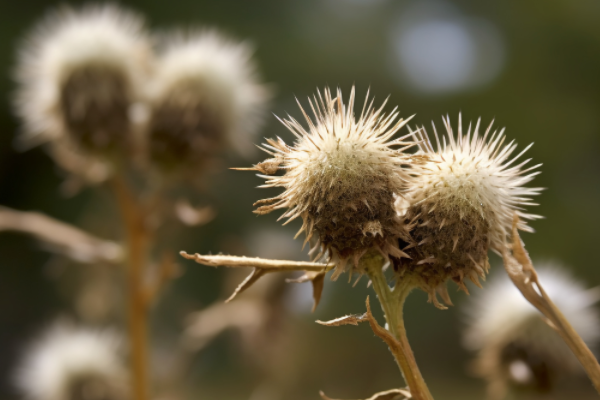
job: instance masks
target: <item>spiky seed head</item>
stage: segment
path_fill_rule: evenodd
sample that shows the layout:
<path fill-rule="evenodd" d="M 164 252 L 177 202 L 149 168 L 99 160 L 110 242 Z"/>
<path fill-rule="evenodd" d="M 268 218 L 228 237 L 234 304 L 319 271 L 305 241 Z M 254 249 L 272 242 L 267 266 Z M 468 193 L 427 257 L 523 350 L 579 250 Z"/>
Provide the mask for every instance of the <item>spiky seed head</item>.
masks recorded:
<path fill-rule="evenodd" d="M 406 234 L 392 204 L 405 188 L 408 175 L 402 165 L 406 162 L 401 149 L 394 150 L 394 146 L 411 147 L 403 138 L 393 139 L 394 134 L 408 122 L 399 118 L 397 110 L 386 116 L 382 111 L 385 104 L 377 109 L 373 108 L 373 101 L 367 97 L 360 116 L 356 118 L 354 112 L 355 91 L 353 87 L 347 105 L 343 103 L 341 90 L 334 98 L 328 88 L 309 101 L 315 119 L 310 118 L 300 106 L 309 127 L 304 127 L 292 117 L 281 122 L 298 138 L 292 147 L 281 140 L 268 140 L 263 147 L 273 158 L 257 166 L 258 171 L 267 172 L 272 170 L 271 166 L 277 165 L 286 171 L 283 176 L 263 176 L 267 181 L 263 187 L 282 187 L 286 190 L 277 197 L 259 201 L 256 213 L 265 214 L 277 209 L 288 209 L 280 218 L 288 218 L 288 222 L 298 217 L 302 218 L 303 224 L 299 233 L 305 230 L 307 242 L 313 237 L 317 239 L 311 253 L 316 259 L 327 253 L 337 264 L 335 279 L 344 270 L 349 260 L 356 268 L 360 268 L 360 259 L 369 250 L 379 251 L 386 259 L 390 256 L 401 257 L 405 255 L 398 249 L 397 240 Z"/>
<path fill-rule="evenodd" d="M 157 65 L 151 97 L 152 105 L 149 146 L 152 160 L 167 169 L 199 164 L 228 144 L 244 154 L 252 148 L 252 136 L 262 124 L 270 92 L 266 86 L 260 83 L 256 66 L 252 57 L 252 48 L 247 44 L 228 39 L 216 31 L 201 31 L 197 32 L 182 32 L 165 37 L 163 50 Z"/>
<path fill-rule="evenodd" d="M 124 149 L 131 144 L 132 126 L 130 112 L 142 96 L 140 84 L 146 80 L 147 63 L 151 53 L 149 42 L 144 34 L 142 19 L 131 12 L 109 5 L 95 5 L 76 10 L 64 7 L 53 12 L 38 25 L 27 39 L 20 54 L 16 75 L 19 85 L 16 101 L 17 111 L 24 121 L 26 134 L 23 139 L 30 145 L 55 140 L 72 141 L 72 146 L 93 153 L 103 153 Z"/>
<path fill-rule="evenodd" d="M 525 386 L 539 390 L 549 390 L 557 378 L 582 371 L 578 361 L 565 343 L 555 331 L 544 322 L 541 315 L 522 295 L 505 274 L 499 274 L 491 279 L 486 288 L 471 299 L 469 307 L 465 309 L 468 323 L 464 333 L 464 343 L 467 348 L 477 352 L 476 366 L 479 373 L 489 381 L 491 390 L 501 390 L 508 385 Z M 595 345 L 600 338 L 600 319 L 594 305 L 600 297 L 597 289 L 588 290 L 571 276 L 566 270 L 555 263 L 543 263 L 537 268 L 540 281 L 545 290 L 589 347 Z"/>
<path fill-rule="evenodd" d="M 473 128 L 470 123 L 466 134 L 462 128 L 462 122 L 459 115 L 458 133 L 454 134 L 448 117 L 444 119 L 446 134 L 440 139 L 433 125 L 438 150 L 434 149 L 424 129 L 414 134 L 421 138 L 419 154 L 427 156 L 428 160 L 415 173 L 407 193 L 408 206 L 401 206 L 398 211 L 403 215 L 407 224 L 414 224 L 410 243 L 402 243 L 401 247 L 412 258 L 396 264 L 396 268 L 400 274 L 408 274 L 417 278 L 418 286 L 430 294 L 430 299 L 438 308 L 446 308 L 436 299 L 436 292 L 441 295 L 446 303 L 451 304 L 445 286 L 446 280 L 453 279 L 461 289 L 467 291 L 464 281 L 467 277 L 479 286 L 479 277 L 484 279 L 489 267 L 488 250 L 502 251 L 507 233 L 511 229 L 514 212 L 523 220 L 532 220 L 540 217 L 521 211 L 523 206 L 532 205 L 530 197 L 538 194 L 541 189 L 523 187 L 540 172 L 531 172 L 540 165 L 524 168 L 530 160 L 517 161 L 530 146 L 514 157 L 510 158 L 517 146 L 513 141 L 505 145 L 504 129 L 492 132 L 492 123 L 481 136 L 479 119 Z M 528 231 L 532 229 L 522 222 L 518 228 Z"/>
<path fill-rule="evenodd" d="M 120 356 L 119 341 L 113 332 L 105 331 L 98 331 L 76 327 L 63 321 L 53 326 L 36 342 L 26 351 L 16 376 L 16 382 L 25 398 L 31 400 L 124 400 L 128 398 L 126 387 L 126 371 Z"/>

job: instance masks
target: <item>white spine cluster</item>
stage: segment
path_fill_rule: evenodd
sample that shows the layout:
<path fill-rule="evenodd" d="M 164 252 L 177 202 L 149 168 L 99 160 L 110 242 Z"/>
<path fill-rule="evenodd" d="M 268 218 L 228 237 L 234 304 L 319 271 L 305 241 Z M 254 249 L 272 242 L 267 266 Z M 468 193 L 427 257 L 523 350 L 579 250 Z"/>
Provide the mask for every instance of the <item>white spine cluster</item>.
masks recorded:
<path fill-rule="evenodd" d="M 274 173 L 279 165 L 286 171 L 283 176 L 262 176 L 268 181 L 263 187 L 282 187 L 286 190 L 277 197 L 260 201 L 261 206 L 254 212 L 264 214 L 277 209 L 288 209 L 282 217 L 290 221 L 298 217 L 304 219 L 301 231 L 307 231 L 307 242 L 312 236 L 319 237 L 311 253 L 316 254 L 320 246 L 321 252 L 316 258 L 328 251 L 338 265 L 335 277 L 344 270 L 347 260 L 352 260 L 355 267 L 359 267 L 359 260 L 370 248 L 379 251 L 387 258 L 405 256 L 397 247 L 397 240 L 406 234 L 404 226 L 397 216 L 393 206 L 395 199 L 405 190 L 408 174 L 402 165 L 406 163 L 402 149 L 394 151 L 393 146 L 405 146 L 404 138 L 392 139 L 396 132 L 408 122 L 399 118 L 396 110 L 387 116 L 382 113 L 382 108 L 374 109 L 368 97 L 358 119 L 354 114 L 354 87 L 349 98 L 348 105 L 344 105 L 340 90 L 335 98 L 327 88 L 322 96 L 319 91 L 310 104 L 314 117 L 314 121 L 302 110 L 308 126 L 304 127 L 291 117 L 281 122 L 298 138 L 292 147 L 281 141 L 268 140 L 263 148 L 275 158 L 262 164 L 270 167 L 262 170 Z"/>
<path fill-rule="evenodd" d="M 246 154 L 251 146 L 253 136 L 262 124 L 270 92 L 267 87 L 259 82 L 256 66 L 252 59 L 252 49 L 248 44 L 227 39 L 216 31 L 209 30 L 191 33 L 180 33 L 165 37 L 162 51 L 157 62 L 155 75 L 151 86 L 152 118 L 150 129 L 151 156 L 161 162 L 169 162 L 169 154 L 179 162 L 183 159 L 201 159 L 225 145 L 229 145 Z"/>
<path fill-rule="evenodd" d="M 458 133 L 454 133 L 449 118 L 444 119 L 446 134 L 440 137 L 434 127 L 437 150 L 432 145 L 424 129 L 414 134 L 421 140 L 419 152 L 426 160 L 415 173 L 406 196 L 408 203 L 398 210 L 409 224 L 416 224 L 411 232 L 412 240 L 404 249 L 412 259 L 400 265 L 400 272 L 422 276 L 419 285 L 430 294 L 430 299 L 441 307 L 435 298 L 435 290 L 445 296 L 444 282 L 451 277 L 465 291 L 464 278 L 469 279 L 478 284 L 479 277 L 484 278 L 489 267 L 487 254 L 489 249 L 501 251 L 505 243 L 515 212 L 523 220 L 540 218 L 522 211 L 522 206 L 535 205 L 530 198 L 539 193 L 541 189 L 523 187 L 540 172 L 531 172 L 539 166 L 523 167 L 531 160 L 516 161 L 529 149 L 530 145 L 516 156 L 510 158 L 517 146 L 513 141 L 505 145 L 504 129 L 492 132 L 492 124 L 481 134 L 479 120 L 473 128 L 470 124 L 467 132 L 463 132 L 462 123 L 459 116 Z M 532 231 L 525 223 L 521 223 L 520 229 Z"/>
<path fill-rule="evenodd" d="M 26 142 L 36 144 L 59 138 L 72 133 L 73 125 L 88 118 L 92 119 L 88 125 L 113 124 L 103 127 L 87 126 L 86 129 L 129 129 L 129 120 L 117 121 L 115 118 L 128 119 L 128 107 L 142 97 L 140 84 L 146 80 L 145 74 L 151 49 L 143 28 L 142 19 L 133 13 L 108 5 L 85 7 L 78 11 L 65 7 L 54 12 L 45 18 L 25 41 L 16 71 L 16 77 L 20 86 L 16 101 L 17 110 L 25 122 Z M 100 132 L 106 135 L 126 135 L 126 132 Z M 94 85 L 94 79 L 99 77 L 104 81 Z M 124 110 L 113 111 L 124 106 Z"/>

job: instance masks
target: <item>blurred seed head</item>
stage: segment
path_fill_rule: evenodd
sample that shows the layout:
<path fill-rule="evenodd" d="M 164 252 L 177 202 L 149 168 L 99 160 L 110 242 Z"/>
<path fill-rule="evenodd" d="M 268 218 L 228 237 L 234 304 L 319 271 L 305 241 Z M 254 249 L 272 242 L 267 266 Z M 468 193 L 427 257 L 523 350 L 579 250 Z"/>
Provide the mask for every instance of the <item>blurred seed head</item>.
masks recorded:
<path fill-rule="evenodd" d="M 49 142 L 53 145 L 65 144 L 78 152 L 107 155 L 118 151 L 131 150 L 134 127 L 130 114 L 143 97 L 141 85 L 146 79 L 151 48 L 144 32 L 141 18 L 137 15 L 112 5 L 90 5 L 77 10 L 66 7 L 57 9 L 40 22 L 26 39 L 20 53 L 16 73 L 18 88 L 16 99 L 17 112 L 24 120 L 25 135 L 21 139 L 24 144 L 31 145 Z"/>
<path fill-rule="evenodd" d="M 168 170 L 194 167 L 213 157 L 215 153 L 230 145 L 242 153 L 248 153 L 252 146 L 252 137 L 261 125 L 263 121 L 267 103 L 271 96 L 267 87 L 259 82 L 256 65 L 252 59 L 252 48 L 246 43 L 242 43 L 226 38 L 216 31 L 201 31 L 174 34 L 165 38 L 162 53 L 157 64 L 151 96 L 151 113 L 149 146 L 151 160 Z"/>
<path fill-rule="evenodd" d="M 119 342 L 112 332 L 77 328 L 61 321 L 52 327 L 28 349 L 18 371 L 16 382 L 25 398 L 32 400 L 124 400 L 128 398 L 125 383 L 127 373 L 119 356 Z"/>
<path fill-rule="evenodd" d="M 277 169 L 263 166 L 280 166 L 285 170 L 284 176 L 265 176 L 267 181 L 264 187 L 282 187 L 286 190 L 277 197 L 257 202 L 256 214 L 265 214 L 284 207 L 287 211 L 282 217 L 291 221 L 298 217 L 303 219 L 302 231 L 306 232 L 306 241 L 318 237 L 311 252 L 316 260 L 327 252 L 337 265 L 335 278 L 344 271 L 348 261 L 360 269 L 360 259 L 368 250 L 376 250 L 388 259 L 389 255 L 400 257 L 405 255 L 397 248 L 397 239 L 407 234 L 393 207 L 394 200 L 405 188 L 408 174 L 402 165 L 407 163 L 401 150 L 394 150 L 393 147 L 407 145 L 402 138 L 392 140 L 392 136 L 408 122 L 399 118 L 396 109 L 388 116 L 382 113 L 383 105 L 377 109 L 372 108 L 373 101 L 367 97 L 359 118 L 355 118 L 354 111 L 355 92 L 353 88 L 346 106 L 343 102 L 341 90 L 337 91 L 337 97 L 333 97 L 329 89 L 320 92 L 309 102 L 314 114 L 314 121 L 302 110 L 309 128 L 305 128 L 291 117 L 281 122 L 298 138 L 292 147 L 280 140 L 268 140 L 263 149 L 274 157 L 256 168 L 264 172 L 273 172 Z"/>
<path fill-rule="evenodd" d="M 472 298 L 466 312 L 468 324 L 464 333 L 464 344 L 468 349 L 477 351 L 477 358 L 474 366 L 477 373 L 488 380 L 490 392 L 500 396 L 508 386 L 522 387 L 541 392 L 550 391 L 559 378 L 582 372 L 579 363 L 568 347 L 558 334 L 542 320 L 542 316 L 521 294 L 504 273 L 493 278 L 484 290 Z M 596 289 L 588 290 L 565 270 L 555 264 L 548 263 L 540 265 L 538 272 L 541 283 L 548 294 L 587 344 L 592 347 L 600 338 L 600 319 L 594 304 L 600 299 L 600 292 Z"/>
<path fill-rule="evenodd" d="M 479 119 L 474 128 L 470 124 L 467 132 L 463 133 L 462 122 L 459 115 L 458 133 L 453 132 L 449 118 L 444 119 L 446 134 L 440 138 L 434 127 L 437 150 L 434 149 L 424 129 L 414 134 L 421 138 L 420 153 L 430 158 L 417 172 L 406 195 L 407 203 L 397 204 L 399 213 L 403 215 L 407 223 L 415 226 L 411 232 L 412 242 L 403 249 L 412 258 L 396 264 L 396 268 L 400 274 L 416 277 L 417 285 L 430 294 L 430 299 L 438 308 L 446 308 L 436 299 L 436 292 L 441 295 L 446 303 L 451 304 L 445 285 L 446 280 L 453 279 L 461 289 L 467 291 L 464 281 L 467 277 L 479 286 L 479 277 L 484 279 L 489 267 L 488 250 L 501 251 L 505 245 L 505 238 L 511 228 L 513 216 L 516 211 L 521 220 L 532 220 L 540 217 L 521 211 L 523 206 L 532 205 L 530 197 L 538 194 L 541 189 L 523 187 L 540 172 L 530 172 L 540 166 L 524 167 L 530 160 L 517 161 L 529 147 L 516 156 L 511 158 L 517 146 L 513 141 L 504 146 L 504 130 L 492 131 L 492 123 L 481 136 Z M 533 231 L 523 222 L 518 228 L 528 231 Z"/>

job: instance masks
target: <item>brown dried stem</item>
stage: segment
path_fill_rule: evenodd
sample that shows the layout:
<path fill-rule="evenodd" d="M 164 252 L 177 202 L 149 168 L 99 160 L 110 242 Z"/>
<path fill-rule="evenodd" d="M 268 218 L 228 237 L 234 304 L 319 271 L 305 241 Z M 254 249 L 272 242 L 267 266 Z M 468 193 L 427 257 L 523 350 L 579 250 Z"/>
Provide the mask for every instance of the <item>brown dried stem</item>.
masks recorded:
<path fill-rule="evenodd" d="M 519 220 L 516 214 L 513 221 L 512 236 L 512 254 L 506 249 L 503 254 L 504 266 L 510 278 L 526 299 L 544 315 L 546 323 L 557 331 L 578 359 L 590 378 L 596 390 L 600 393 L 600 365 L 595 357 L 583 340 L 570 324 L 567 319 L 551 300 L 540 283 L 535 269 L 520 237 L 517 228 Z"/>
<path fill-rule="evenodd" d="M 148 331 L 148 315 L 147 296 L 143 280 L 147 259 L 150 236 L 145 221 L 145 217 L 143 209 L 125 181 L 117 178 L 113 182 L 112 187 L 125 223 L 127 238 L 128 304 L 129 320 L 129 332 L 131 359 L 132 399 L 137 400 L 144 400 L 148 399 L 147 367 L 148 363 L 147 349 Z"/>
<path fill-rule="evenodd" d="M 388 284 L 382 269 L 383 259 L 380 257 L 373 257 L 368 263 L 366 269 L 383 310 L 388 326 L 388 330 L 380 326 L 371 314 L 368 299 L 367 300 L 367 315 L 371 315 L 369 322 L 374 333 L 384 340 L 392 352 L 410 390 L 412 397 L 416 400 L 434 400 L 420 372 L 406 334 L 403 317 L 403 306 L 406 298 L 412 289 L 412 285 L 399 281 L 392 290 Z"/>

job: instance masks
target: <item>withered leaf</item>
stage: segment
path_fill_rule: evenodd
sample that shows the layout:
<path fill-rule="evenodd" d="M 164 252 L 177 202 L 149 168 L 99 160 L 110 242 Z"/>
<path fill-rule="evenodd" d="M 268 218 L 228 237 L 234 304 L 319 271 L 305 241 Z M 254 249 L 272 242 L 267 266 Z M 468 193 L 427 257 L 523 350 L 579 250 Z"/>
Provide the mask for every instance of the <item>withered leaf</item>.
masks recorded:
<path fill-rule="evenodd" d="M 16 231 L 31 235 L 48 247 L 52 251 L 66 256 L 78 262 L 89 263 L 101 262 L 118 263 L 122 260 L 123 254 L 121 246 L 114 242 L 98 238 L 76 227 L 43 214 L 35 212 L 24 212 L 0 206 L 0 231 Z"/>
<path fill-rule="evenodd" d="M 327 271 L 323 270 L 324 271 L 305 271 L 304 275 L 298 278 L 294 279 L 287 279 L 286 282 L 291 283 L 302 283 L 310 281 L 312 285 L 313 289 L 313 303 L 312 312 L 315 311 L 321 299 L 324 286 L 324 282 Z"/>
<path fill-rule="evenodd" d="M 544 321 L 559 334 L 572 351 L 586 371 L 597 391 L 600 392 L 600 364 L 589 348 L 564 315 L 555 305 L 540 283 L 535 269 L 520 237 L 518 231 L 519 218 L 516 212 L 513 219 L 512 236 L 512 253 L 506 248 L 502 254 L 505 268 L 510 278 L 526 299 L 544 315 Z"/>
<path fill-rule="evenodd" d="M 365 400 L 399 400 L 412 399 L 411 395 L 409 391 L 404 389 L 393 389 L 377 393 Z M 320 395 L 323 400 L 335 400 L 325 395 L 323 391 L 320 391 Z"/>
<path fill-rule="evenodd" d="M 354 325 L 358 325 L 358 323 L 363 322 L 368 320 L 367 313 L 361 315 L 355 314 L 348 315 L 341 317 L 328 321 L 323 321 L 317 320 L 316 323 L 326 326 L 331 326 Z"/>
<path fill-rule="evenodd" d="M 252 272 L 247 277 L 235 290 L 233 294 L 224 302 L 228 303 L 233 300 L 236 296 L 244 291 L 250 287 L 269 271 L 259 268 L 254 268 Z"/>
<path fill-rule="evenodd" d="M 211 255 L 191 254 L 181 251 L 180 255 L 185 258 L 207 266 L 217 267 L 221 266 L 237 268 L 242 267 L 251 267 L 263 269 L 275 272 L 304 271 L 317 271 L 319 272 L 333 268 L 334 264 L 329 264 L 309 262 L 300 261 L 278 260 L 259 258 L 222 255 Z"/>
<path fill-rule="evenodd" d="M 245 171 L 257 171 L 263 174 L 268 175 L 272 175 L 276 173 L 279 169 L 279 165 L 283 162 L 283 158 L 271 158 L 257 164 L 252 167 L 248 168 L 230 168 L 234 170 Z"/>

